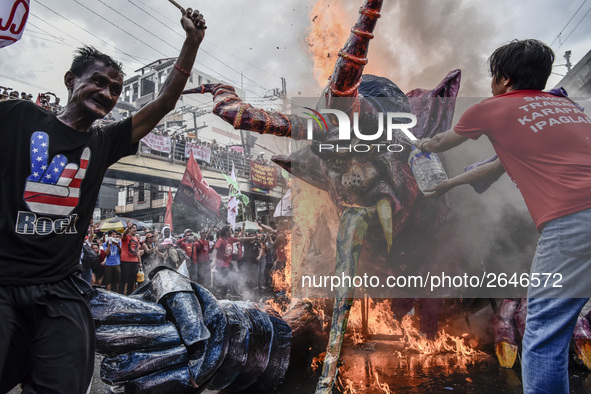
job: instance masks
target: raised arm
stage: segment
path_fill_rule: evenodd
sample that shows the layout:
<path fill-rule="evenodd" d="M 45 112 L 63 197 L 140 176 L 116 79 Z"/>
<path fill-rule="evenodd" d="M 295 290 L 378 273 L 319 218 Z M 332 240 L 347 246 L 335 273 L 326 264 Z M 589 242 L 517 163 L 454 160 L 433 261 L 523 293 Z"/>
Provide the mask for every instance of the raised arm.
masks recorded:
<path fill-rule="evenodd" d="M 173 110 L 186 84 L 193 66 L 199 46 L 203 39 L 206 27 L 203 17 L 198 11 L 187 8 L 183 13 L 181 20 L 181 24 L 186 33 L 186 37 L 174 67 L 168 76 L 156 99 L 152 101 L 145 106 L 132 117 L 132 143 L 136 143 L 151 131 L 166 114 Z"/>
<path fill-rule="evenodd" d="M 468 138 L 458 134 L 453 130 L 451 129 L 436 135 L 431 138 L 423 138 L 416 142 L 416 146 L 421 150 L 435 153 L 442 152 L 446 151 L 465 142 Z"/>
<path fill-rule="evenodd" d="M 275 234 L 277 233 L 277 230 L 276 230 L 269 226 L 264 224 L 259 221 L 257 221 L 257 224 L 262 228 L 268 232 Z"/>

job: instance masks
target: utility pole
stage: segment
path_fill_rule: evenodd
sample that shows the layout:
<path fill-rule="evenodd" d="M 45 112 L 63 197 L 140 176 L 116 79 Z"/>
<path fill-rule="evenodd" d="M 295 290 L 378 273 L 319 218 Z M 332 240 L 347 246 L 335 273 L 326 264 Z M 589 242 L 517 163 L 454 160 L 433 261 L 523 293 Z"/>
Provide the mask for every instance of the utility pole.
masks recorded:
<path fill-rule="evenodd" d="M 284 113 L 287 112 L 288 104 L 287 94 L 286 83 L 286 79 L 283 77 L 281 77 L 282 87 L 280 94 L 280 98 L 282 99 L 282 110 Z"/>
<path fill-rule="evenodd" d="M 571 52 L 570 50 L 565 52 L 564 57 L 566 59 L 566 63 L 565 65 L 567 69 L 567 73 L 570 72 L 570 71 L 572 67 L 572 63 L 570 61 Z"/>
<path fill-rule="evenodd" d="M 182 115 L 190 113 L 193 117 L 194 130 L 197 138 L 197 131 L 202 128 L 206 126 L 205 125 L 200 127 L 197 126 L 196 118 L 204 115 L 208 113 L 208 111 L 206 110 L 199 110 L 198 108 L 191 106 L 187 105 L 180 108 L 179 108 L 178 112 Z"/>

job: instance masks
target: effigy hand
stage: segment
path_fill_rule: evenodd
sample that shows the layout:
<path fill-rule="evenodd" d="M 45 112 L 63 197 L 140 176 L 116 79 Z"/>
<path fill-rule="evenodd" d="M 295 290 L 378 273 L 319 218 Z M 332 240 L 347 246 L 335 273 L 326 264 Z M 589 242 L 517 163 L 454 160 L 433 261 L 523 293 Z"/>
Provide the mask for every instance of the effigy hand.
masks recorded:
<path fill-rule="evenodd" d="M 106 356 L 101 365 L 101 379 L 116 392 L 135 393 L 198 393 L 209 387 L 219 389 L 227 387 L 256 387 L 263 391 L 271 391 L 283 380 L 289 360 L 291 330 L 279 317 L 269 315 L 253 304 L 220 303 L 204 288 L 171 269 L 164 267 L 154 270 L 150 275 L 150 281 L 129 297 L 98 289 L 91 300 L 91 310 L 96 323 L 97 352 Z"/>

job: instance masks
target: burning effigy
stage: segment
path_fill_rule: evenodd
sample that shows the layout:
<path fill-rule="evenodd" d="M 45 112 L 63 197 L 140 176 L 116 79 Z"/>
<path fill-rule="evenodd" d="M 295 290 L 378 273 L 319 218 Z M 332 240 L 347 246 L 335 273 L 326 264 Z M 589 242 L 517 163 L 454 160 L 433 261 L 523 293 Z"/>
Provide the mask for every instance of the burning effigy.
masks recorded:
<path fill-rule="evenodd" d="M 359 17 L 344 47 L 340 52 L 332 75 L 316 106 L 316 110 L 327 109 L 358 114 L 360 123 L 373 130 L 383 124 L 385 113 L 401 114 L 412 112 L 418 119 L 410 137 L 401 130 L 395 130 L 394 135 L 383 135 L 377 142 L 396 142 L 403 150 L 378 149 L 357 154 L 335 148 L 342 134 L 337 118 L 328 116 L 328 122 L 308 122 L 305 117 L 261 110 L 245 103 L 236 95 L 232 87 L 219 84 L 202 86 L 184 93 L 212 93 L 214 97 L 214 112 L 236 128 L 300 139 L 317 136 L 312 143 L 288 157 L 273 157 L 274 161 L 312 185 L 327 191 L 331 199 L 340 212 L 340 222 L 337 237 L 336 275 L 355 276 L 362 252 L 370 252 L 363 260 L 384 259 L 396 245 L 397 252 L 419 245 L 415 242 L 410 242 L 417 232 L 408 229 L 418 226 L 429 227 L 429 233 L 433 234 L 441 229 L 437 221 L 424 219 L 441 216 L 445 209 L 442 201 L 425 199 L 414 180 L 407 162 L 413 138 L 429 137 L 450 128 L 454 107 L 454 99 L 436 100 L 432 98 L 455 97 L 459 89 L 460 70 L 451 71 L 434 90 L 417 89 L 405 94 L 391 81 L 383 77 L 363 74 L 370 42 L 380 14 L 382 1 L 366 1 L 361 8 Z M 337 372 L 337 365 L 353 296 L 353 286 L 337 286 L 329 339 L 321 378 L 316 392 L 330 392 Z M 387 247 L 383 248 L 363 248 L 364 242 Z M 363 136 L 351 137 L 352 142 L 363 142 Z M 389 269 L 388 264 L 381 263 L 373 266 Z M 419 98 L 410 102 L 409 97 Z"/>

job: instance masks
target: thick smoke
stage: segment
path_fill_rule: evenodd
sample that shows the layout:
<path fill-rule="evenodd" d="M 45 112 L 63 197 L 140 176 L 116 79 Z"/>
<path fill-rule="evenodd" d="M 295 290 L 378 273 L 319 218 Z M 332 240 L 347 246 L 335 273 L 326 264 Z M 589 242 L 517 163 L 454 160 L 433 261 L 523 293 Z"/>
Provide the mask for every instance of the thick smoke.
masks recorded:
<path fill-rule="evenodd" d="M 449 71 L 460 68 L 463 73 L 463 82 L 460 94 L 464 96 L 480 96 L 489 94 L 490 89 L 485 60 L 495 47 L 503 43 L 497 43 L 495 39 L 497 28 L 491 21 L 489 8 L 485 4 L 465 1 L 412 0 L 414 1 L 385 1 L 382 10 L 382 15 L 374 32 L 375 36 L 370 45 L 369 62 L 364 72 L 387 77 L 396 83 L 406 92 L 418 87 L 435 86 Z M 308 42 L 313 45 L 310 50 L 314 57 L 316 68 L 321 68 L 330 59 L 334 60 L 337 53 L 344 43 L 349 33 L 350 28 L 356 20 L 361 2 L 357 0 L 348 0 L 335 3 L 324 0 L 319 0 L 313 9 L 310 18 L 314 20 Z M 318 42 L 315 24 L 323 25 L 323 38 L 337 45 L 333 48 L 328 48 L 325 43 Z M 318 78 L 318 70 L 314 70 L 319 81 L 325 81 L 331 71 L 326 72 L 324 78 Z M 318 54 L 314 50 L 321 45 L 325 50 Z M 335 37 L 338 33 L 342 37 Z"/>

